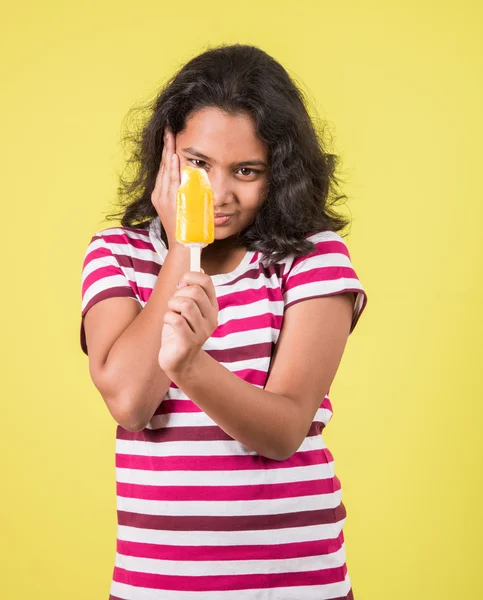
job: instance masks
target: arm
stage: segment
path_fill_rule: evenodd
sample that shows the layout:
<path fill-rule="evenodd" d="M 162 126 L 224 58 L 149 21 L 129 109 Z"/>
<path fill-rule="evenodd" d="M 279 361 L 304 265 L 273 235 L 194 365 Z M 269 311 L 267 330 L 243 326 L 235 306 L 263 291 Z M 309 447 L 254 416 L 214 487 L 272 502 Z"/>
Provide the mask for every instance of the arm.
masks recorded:
<path fill-rule="evenodd" d="M 87 344 L 89 351 L 89 367 L 92 380 L 101 394 L 113 418 L 125 429 L 136 431 L 144 428 L 155 412 L 170 385 L 170 378 L 162 371 L 157 360 L 163 324 L 163 317 L 166 311 L 169 298 L 174 294 L 178 282 L 189 267 L 189 250 L 175 243 L 173 250 L 169 251 L 152 293 L 143 310 L 138 303 L 126 298 L 110 298 L 97 303 L 87 312 L 84 322 Z"/>
<path fill-rule="evenodd" d="M 330 386 L 340 363 L 350 330 L 353 307 L 353 293 L 347 293 L 334 296 L 312 299 L 295 304 L 287 309 L 268 380 L 263 390 L 248 383 L 232 373 L 200 349 L 173 362 L 160 352 L 160 359 L 167 372 L 176 385 L 229 435 L 256 452 L 268 458 L 283 460 L 292 455 L 301 445 L 309 429 L 315 414 Z M 184 307 L 176 301 L 170 303 L 171 310 L 164 318 L 173 328 L 177 337 L 177 349 L 182 353 L 183 340 L 194 340 L 197 328 L 202 329 L 203 325 L 195 309 L 185 300 Z M 208 314 L 207 305 L 200 302 L 202 318 Z M 175 298 L 187 293 L 183 290 L 176 293 Z M 194 282 L 193 273 L 184 276 Z"/>
<path fill-rule="evenodd" d="M 144 308 L 130 299 L 116 297 L 103 300 L 94 305 L 85 315 L 84 324 L 89 355 L 89 366 L 92 379 L 102 396 L 112 416 L 125 429 L 136 431 L 144 428 L 151 419 L 170 385 L 170 377 L 161 369 L 157 359 L 163 325 L 163 317 L 167 309 L 168 302 L 183 274 L 189 267 L 189 250 L 175 242 L 175 227 L 176 193 L 180 182 L 179 159 L 175 151 L 175 136 L 167 131 L 165 135 L 160 167 L 151 197 L 154 206 L 162 222 L 168 238 L 169 251 L 150 297 Z"/>

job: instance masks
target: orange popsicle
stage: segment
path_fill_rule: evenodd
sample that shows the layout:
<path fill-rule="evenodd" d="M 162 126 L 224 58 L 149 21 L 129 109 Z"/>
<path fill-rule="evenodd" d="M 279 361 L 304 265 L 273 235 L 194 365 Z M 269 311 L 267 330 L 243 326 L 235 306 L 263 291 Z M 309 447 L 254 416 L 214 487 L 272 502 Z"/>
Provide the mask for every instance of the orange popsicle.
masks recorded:
<path fill-rule="evenodd" d="M 214 241 L 214 195 L 206 172 L 202 169 L 187 166 L 183 168 L 180 186 L 177 193 L 176 230 L 176 241 L 190 247 L 191 253 L 191 271 L 200 271 L 200 259 L 201 249 Z"/>

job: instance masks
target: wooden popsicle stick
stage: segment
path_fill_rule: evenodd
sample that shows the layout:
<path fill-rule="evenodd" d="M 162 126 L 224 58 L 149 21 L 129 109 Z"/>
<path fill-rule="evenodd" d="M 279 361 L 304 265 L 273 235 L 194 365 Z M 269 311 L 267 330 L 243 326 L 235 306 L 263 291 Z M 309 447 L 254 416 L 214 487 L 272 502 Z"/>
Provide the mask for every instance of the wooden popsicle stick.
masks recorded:
<path fill-rule="evenodd" d="M 190 271 L 201 272 L 201 247 L 192 245 L 190 248 Z"/>

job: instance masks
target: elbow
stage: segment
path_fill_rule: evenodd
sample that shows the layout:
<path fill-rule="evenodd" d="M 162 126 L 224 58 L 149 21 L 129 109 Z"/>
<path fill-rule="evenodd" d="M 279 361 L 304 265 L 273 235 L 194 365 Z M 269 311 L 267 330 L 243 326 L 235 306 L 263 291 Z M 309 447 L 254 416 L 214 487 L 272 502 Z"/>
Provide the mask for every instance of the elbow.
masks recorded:
<path fill-rule="evenodd" d="M 268 451 L 260 453 L 263 457 L 272 460 L 280 462 L 282 462 L 292 457 L 295 452 L 296 451 L 290 452 L 284 452 L 276 450 L 271 450 L 273 451 Z"/>
<path fill-rule="evenodd" d="M 303 441 L 286 439 L 281 436 L 269 448 L 265 448 L 260 454 L 266 458 L 277 461 L 282 462 L 291 458 L 297 451 L 300 447 Z"/>
<path fill-rule="evenodd" d="M 135 401 L 131 396 L 125 393 L 103 393 L 99 390 L 111 415 L 118 425 L 128 431 L 135 432 L 142 431 L 150 421 L 150 417 L 145 412 L 140 410 L 140 403 Z"/>
<path fill-rule="evenodd" d="M 93 381 L 101 395 L 111 415 L 118 425 L 131 432 L 135 432 L 143 430 L 150 421 L 150 416 L 143 414 L 147 411 L 141 411 L 139 407 L 144 404 L 136 400 L 135 395 L 128 390 L 120 391 L 115 384 L 115 378 L 109 376 L 104 372 L 91 373 Z"/>
<path fill-rule="evenodd" d="M 116 423 L 126 430 L 132 432 L 138 432 L 144 430 L 150 419 L 144 415 L 140 414 L 139 410 L 134 409 L 129 402 L 111 402 L 109 405 L 106 401 L 109 410 Z"/>

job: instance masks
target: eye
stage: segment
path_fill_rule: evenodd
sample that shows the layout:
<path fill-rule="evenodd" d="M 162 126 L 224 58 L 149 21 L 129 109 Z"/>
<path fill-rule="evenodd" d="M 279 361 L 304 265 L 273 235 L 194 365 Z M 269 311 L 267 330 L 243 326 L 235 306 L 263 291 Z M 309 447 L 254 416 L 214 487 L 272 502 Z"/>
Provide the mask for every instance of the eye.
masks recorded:
<path fill-rule="evenodd" d="M 204 161 L 199 159 L 189 159 L 190 162 L 195 166 L 199 168 L 205 168 L 207 165 L 208 164 Z"/>
<path fill-rule="evenodd" d="M 241 168 L 237 171 L 239 171 L 239 173 L 245 177 L 247 177 L 259 174 L 261 172 L 250 168 Z"/>

